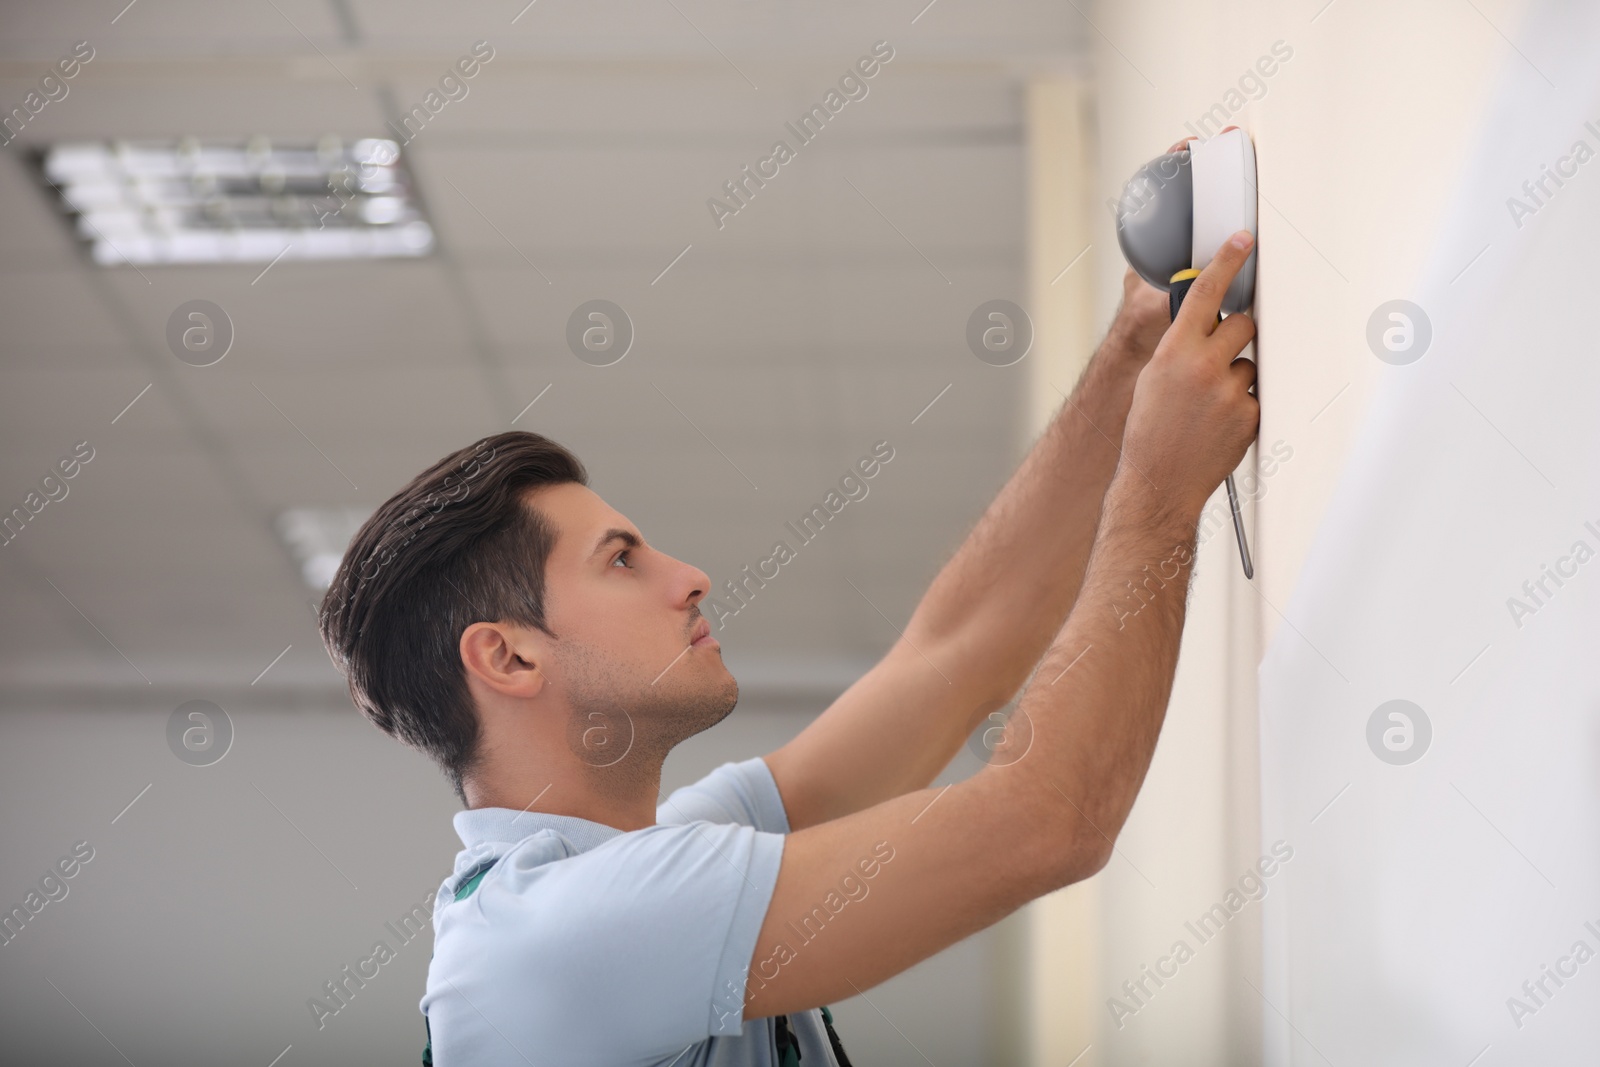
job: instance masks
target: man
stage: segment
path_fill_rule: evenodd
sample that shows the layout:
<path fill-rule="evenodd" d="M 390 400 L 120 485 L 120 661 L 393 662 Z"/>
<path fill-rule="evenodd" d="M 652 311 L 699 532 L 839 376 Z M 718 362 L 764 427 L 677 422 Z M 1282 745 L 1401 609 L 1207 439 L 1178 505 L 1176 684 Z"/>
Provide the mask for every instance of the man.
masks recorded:
<path fill-rule="evenodd" d="M 1243 314 L 1216 321 L 1222 295 L 1250 250 L 1242 232 L 1200 274 L 1169 330 L 1164 296 L 1128 274 L 1120 314 L 1072 396 L 925 595 L 893 649 L 794 739 L 766 757 L 728 764 L 658 804 L 661 763 L 674 745 L 726 717 L 738 693 L 698 605 L 711 589 L 706 574 L 651 547 L 640 531 L 587 488 L 581 463 L 537 434 L 504 433 L 438 462 L 380 508 L 355 537 L 321 610 L 322 634 L 361 708 L 382 729 L 434 756 L 467 805 L 453 820 L 465 846 L 435 901 L 435 951 L 423 1003 L 438 1064 L 683 1065 L 848 1065 L 823 1005 L 863 992 L 1044 894 L 1094 874 L 1105 864 L 1147 770 L 1171 689 L 1199 515 L 1209 496 L 1241 459 L 1257 427 L 1253 363 L 1235 359 L 1254 332 Z M 1030 677 L 1001 760 L 943 791 L 927 788 L 985 717 L 1011 699 Z"/>

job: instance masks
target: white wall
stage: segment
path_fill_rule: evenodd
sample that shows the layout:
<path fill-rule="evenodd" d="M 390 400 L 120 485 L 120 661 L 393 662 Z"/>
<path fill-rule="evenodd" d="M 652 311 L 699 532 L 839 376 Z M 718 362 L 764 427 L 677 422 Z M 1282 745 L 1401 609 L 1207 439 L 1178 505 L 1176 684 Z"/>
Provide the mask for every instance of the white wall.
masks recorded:
<path fill-rule="evenodd" d="M 1113 309 L 1123 267 L 1106 204 L 1135 166 L 1186 134 L 1212 108 L 1254 135 L 1262 198 L 1257 316 L 1263 441 L 1293 448 L 1250 515 L 1258 577 L 1244 583 L 1226 528 L 1201 553 L 1174 700 L 1150 776 L 1111 865 L 1096 881 L 1093 951 L 1064 952 L 1032 1000 L 1065 1012 L 1088 985 L 1103 1009 L 1084 1031 L 1051 1033 L 1034 1062 L 1127 1063 L 1469 1062 L 1550 1062 L 1584 1030 L 1593 1049 L 1595 976 L 1516 1030 L 1504 1000 L 1581 934 L 1579 902 L 1594 896 L 1595 682 L 1578 644 L 1595 633 L 1592 594 L 1574 583 L 1550 609 L 1543 642 L 1511 627 L 1503 599 L 1571 543 L 1600 506 L 1594 467 L 1592 337 L 1584 312 L 1600 182 L 1574 180 L 1529 228 L 1511 225 L 1504 198 L 1564 151 L 1600 111 L 1593 89 L 1599 50 L 1574 4 L 1527 14 L 1522 3 L 1206 2 L 1177 5 L 1135 1 L 1094 7 L 1098 124 L 1093 263 L 1098 327 Z M 1436 706 L 1436 752 L 1411 768 L 1384 765 L 1366 748 L 1365 722 L 1378 703 L 1398 695 Z M 1434 349 L 1410 367 L 1380 362 L 1365 341 L 1369 315 L 1396 297 L 1422 302 L 1435 317 Z M 1296 850 L 1253 902 L 1205 946 L 1185 930 L 1279 838 Z M 1197 952 L 1172 980 L 1135 1003 L 1117 988 L 1185 937 Z M 1139 1011 L 1118 1027 L 1104 1001 L 1116 995 Z M 1240 82 L 1281 41 L 1268 76 Z M 1561 889 L 1553 889 L 1509 845 L 1514 840 Z M 1554 491 L 1515 450 L 1520 447 L 1551 475 Z"/>
<path fill-rule="evenodd" d="M 1266 992 L 1299 1030 L 1268 1019 L 1266 1062 L 1286 1065 L 1320 1058 L 1385 1065 L 1451 1058 L 1491 1065 L 1591 1061 L 1600 1031 L 1600 970 L 1577 963 L 1600 953 L 1600 678 L 1592 654 L 1600 624 L 1600 582 L 1584 561 L 1600 551 L 1600 439 L 1593 413 L 1599 388 L 1587 280 L 1600 235 L 1600 169 L 1574 161 L 1600 153 L 1600 10 L 1539 2 L 1502 24 L 1506 35 L 1483 74 L 1489 89 L 1450 169 L 1415 184 L 1410 199 L 1435 199 L 1438 224 L 1406 292 L 1432 320 L 1433 346 L 1414 364 L 1381 367 L 1368 406 L 1286 609 L 1302 633 L 1277 632 L 1262 662 L 1265 836 L 1298 836 L 1306 844 L 1282 896 L 1268 903 Z M 1414 702 L 1431 724 L 1432 740 L 1413 763 L 1391 766 L 1368 748 L 1367 723 L 1381 704 L 1398 698 Z M 1532 200 L 1522 186 L 1566 156 L 1567 181 Z M 1567 572 L 1532 597 L 1521 586 L 1549 565 Z M 1539 210 L 1514 215 L 1511 197 Z M 1543 978 L 1544 966 L 1566 969 L 1565 977 Z M 1512 597 L 1533 609 L 1518 616 Z"/>

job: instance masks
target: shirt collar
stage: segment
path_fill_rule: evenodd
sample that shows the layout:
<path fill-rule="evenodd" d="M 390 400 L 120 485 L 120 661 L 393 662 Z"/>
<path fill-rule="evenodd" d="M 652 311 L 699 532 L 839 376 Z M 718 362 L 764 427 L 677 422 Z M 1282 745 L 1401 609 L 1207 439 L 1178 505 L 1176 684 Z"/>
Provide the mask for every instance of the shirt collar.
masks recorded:
<path fill-rule="evenodd" d="M 494 842 L 514 844 L 543 830 L 551 830 L 571 843 L 578 852 L 586 852 L 624 833 L 620 829 L 580 818 L 496 807 L 458 811 L 453 818 L 454 829 L 467 849 Z"/>

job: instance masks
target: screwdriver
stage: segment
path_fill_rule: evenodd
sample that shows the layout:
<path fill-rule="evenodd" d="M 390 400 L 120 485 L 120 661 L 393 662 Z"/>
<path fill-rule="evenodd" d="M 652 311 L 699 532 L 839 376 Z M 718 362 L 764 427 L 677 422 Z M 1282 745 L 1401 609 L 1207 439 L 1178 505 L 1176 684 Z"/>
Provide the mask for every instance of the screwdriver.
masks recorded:
<path fill-rule="evenodd" d="M 1230 471 L 1225 482 L 1237 541 L 1244 573 L 1247 579 L 1253 579 L 1253 565 L 1247 541 L 1234 475 Z M 1182 303 L 1194 280 L 1201 272 L 1193 268 L 1179 271 L 1171 276 L 1169 292 L 1169 308 L 1170 318 L 1175 321 Z"/>

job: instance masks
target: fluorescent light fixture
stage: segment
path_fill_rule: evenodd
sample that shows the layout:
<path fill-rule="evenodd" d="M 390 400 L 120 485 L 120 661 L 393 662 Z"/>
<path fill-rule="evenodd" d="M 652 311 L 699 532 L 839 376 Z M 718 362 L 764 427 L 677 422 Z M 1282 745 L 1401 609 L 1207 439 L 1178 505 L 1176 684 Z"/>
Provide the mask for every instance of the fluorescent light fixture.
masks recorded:
<path fill-rule="evenodd" d="M 345 140 L 328 135 L 312 143 L 276 143 L 259 136 L 244 142 L 204 142 L 192 136 L 173 141 L 70 142 L 52 145 L 42 155 L 41 168 L 98 265 L 147 265 L 424 256 L 434 249 L 434 234 L 417 201 L 397 143 L 386 139 Z"/>
<path fill-rule="evenodd" d="M 347 507 L 304 507 L 287 509 L 278 515 L 275 525 L 279 536 L 300 568 L 303 582 L 314 591 L 324 591 L 330 586 L 350 541 L 371 513 L 371 509 Z"/>

